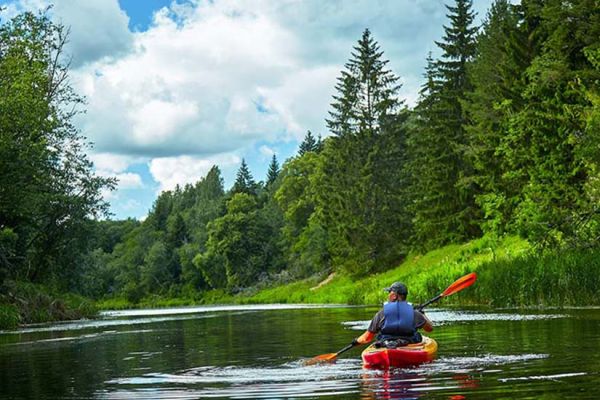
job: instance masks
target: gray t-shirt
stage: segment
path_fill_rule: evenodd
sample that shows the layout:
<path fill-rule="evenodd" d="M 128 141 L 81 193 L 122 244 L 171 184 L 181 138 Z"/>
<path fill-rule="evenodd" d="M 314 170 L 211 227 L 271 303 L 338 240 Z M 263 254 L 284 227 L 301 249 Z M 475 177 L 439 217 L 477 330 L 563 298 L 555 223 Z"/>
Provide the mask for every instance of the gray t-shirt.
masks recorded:
<path fill-rule="evenodd" d="M 379 333 L 383 327 L 385 318 L 384 314 L 383 309 L 376 313 L 371 322 L 367 330 L 372 333 Z M 413 323 L 416 330 L 424 326 L 427 322 L 424 315 L 420 312 L 415 309 L 414 312 L 414 321 Z"/>

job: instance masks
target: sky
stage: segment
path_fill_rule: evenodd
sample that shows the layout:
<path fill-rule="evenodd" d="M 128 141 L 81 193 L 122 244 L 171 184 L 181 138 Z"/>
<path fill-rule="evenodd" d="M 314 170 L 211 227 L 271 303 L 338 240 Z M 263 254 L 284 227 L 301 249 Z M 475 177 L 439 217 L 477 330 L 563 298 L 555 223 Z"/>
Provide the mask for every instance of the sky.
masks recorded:
<path fill-rule="evenodd" d="M 71 84 L 86 100 L 85 112 L 74 121 L 83 135 L 94 144 L 88 153 L 97 174 L 118 178 L 117 190 L 103 193 L 111 205 L 112 219 L 145 218 L 159 192 L 199 181 L 214 164 L 222 170 L 226 189 L 231 188 L 242 159 L 246 161 L 256 181 L 264 180 L 273 154 L 281 163 L 295 154 L 307 131 L 325 137 L 329 135 L 325 125 L 337 78 L 365 28 L 369 28 L 393 71 L 401 80 L 400 98 L 410 106 L 416 102 L 428 53 L 440 54 L 435 42 L 443 37 L 443 26 L 448 24 L 443 0 L 63 0 L 0 0 L 0 20 L 6 20 L 25 10 L 39 10 L 53 4 L 49 12 L 53 20 L 70 27 L 70 40 L 64 52 L 71 58 Z M 478 24 L 484 18 L 492 0 L 475 0 Z"/>

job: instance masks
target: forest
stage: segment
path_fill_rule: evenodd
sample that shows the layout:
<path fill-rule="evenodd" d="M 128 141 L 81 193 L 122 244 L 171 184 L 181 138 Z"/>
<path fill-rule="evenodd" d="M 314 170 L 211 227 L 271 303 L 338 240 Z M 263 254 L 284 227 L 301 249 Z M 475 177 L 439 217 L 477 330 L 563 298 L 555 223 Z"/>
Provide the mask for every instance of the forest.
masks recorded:
<path fill-rule="evenodd" d="M 217 164 L 200 181 L 160 193 L 145 220 L 112 221 L 100 192 L 115 187 L 115 179 L 97 177 L 87 155 L 86 135 L 73 125 L 74 115 L 86 106 L 68 83 L 69 66 L 63 53 L 67 30 L 43 14 L 24 13 L 0 26 L 0 314 L 14 316 L 20 302 L 64 292 L 90 299 L 121 299 L 131 306 L 147 298 L 185 298 L 200 302 L 210 293 L 243 294 L 316 276 L 322 279 L 334 272 L 359 279 L 397 266 L 410 255 L 476 239 L 516 236 L 528 241 L 536 255 L 585 253 L 599 248 L 600 220 L 600 8 L 595 0 L 523 0 L 518 4 L 496 0 L 478 27 L 470 0 L 457 0 L 448 6 L 444 35 L 436 41 L 440 56 L 429 55 L 417 104 L 411 108 L 399 97 L 400 81 L 370 29 L 365 29 L 340 71 L 326 122 L 328 133 L 307 133 L 296 154 L 288 160 L 273 158 L 262 179 L 254 177 L 243 160 L 232 188 L 226 188 Z M 37 317 L 20 312 L 19 322 L 35 321 Z M 31 285 L 42 285 L 48 293 L 38 294 Z M 33 293 L 24 301 L 23 293 Z"/>

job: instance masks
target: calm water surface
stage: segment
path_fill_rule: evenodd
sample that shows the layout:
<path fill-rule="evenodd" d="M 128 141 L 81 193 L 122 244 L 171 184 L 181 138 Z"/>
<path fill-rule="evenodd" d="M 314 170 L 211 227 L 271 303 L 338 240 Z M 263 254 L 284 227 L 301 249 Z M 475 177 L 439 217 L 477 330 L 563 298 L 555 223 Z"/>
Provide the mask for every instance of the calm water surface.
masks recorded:
<path fill-rule="evenodd" d="M 272 306 L 206 307 L 161 310 L 142 310 L 106 313 L 101 320 L 32 326 L 13 332 L 0 332 L 0 399 L 151 399 L 250 398 L 447 399 L 530 399 L 600 398 L 600 309 L 580 309 L 529 311 L 502 310 L 484 311 L 431 310 L 427 313 L 437 326 L 432 335 L 439 343 L 438 357 L 434 362 L 414 368 L 383 371 L 366 370 L 361 367 L 360 350 L 354 349 L 342 355 L 335 364 L 304 366 L 303 361 L 313 356 L 338 351 L 365 329 L 377 307 Z"/>

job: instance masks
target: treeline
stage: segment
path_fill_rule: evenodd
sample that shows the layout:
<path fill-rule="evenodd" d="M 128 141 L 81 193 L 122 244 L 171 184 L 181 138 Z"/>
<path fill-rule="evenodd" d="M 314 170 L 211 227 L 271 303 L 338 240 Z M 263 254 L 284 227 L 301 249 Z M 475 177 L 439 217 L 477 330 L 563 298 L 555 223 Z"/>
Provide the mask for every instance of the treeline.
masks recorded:
<path fill-rule="evenodd" d="M 595 246 L 600 232 L 598 222 L 599 103 L 600 55 L 600 11 L 595 1 L 523 1 L 517 6 L 503 0 L 495 1 L 481 27 L 475 27 L 471 1 L 459 0 L 447 8 L 449 21 L 439 42 L 440 58 L 429 56 L 418 104 L 410 110 L 398 96 L 400 78 L 391 71 L 381 49 L 368 29 L 364 32 L 339 76 L 327 123 L 331 135 L 320 142 L 309 131 L 297 154 L 279 167 L 274 156 L 265 181 L 256 183 L 243 162 L 231 191 L 225 191 L 216 166 L 201 182 L 161 194 L 145 222 L 130 232 L 114 247 L 95 251 L 97 266 L 90 271 L 109 278 L 98 294 L 111 292 L 134 301 L 153 293 L 188 296 L 210 289 L 225 289 L 233 293 L 259 283 L 280 282 L 340 270 L 353 275 L 364 275 L 397 265 L 412 249 L 422 251 L 487 235 L 519 234 L 541 247 Z"/>
<path fill-rule="evenodd" d="M 308 132 L 297 154 L 280 166 L 274 156 L 264 181 L 256 181 L 243 161 L 232 189 L 226 190 L 217 166 L 196 184 L 161 193 L 145 221 L 97 221 L 95 234 L 86 244 L 95 248 L 83 262 L 73 267 L 79 281 L 73 288 L 91 297 L 116 296 L 135 302 L 152 295 L 196 298 L 212 288 L 235 293 L 251 286 L 284 282 L 339 270 L 358 277 L 397 266 L 411 250 L 423 251 L 485 235 L 518 234 L 541 248 L 596 247 L 599 235 L 600 89 L 600 10 L 595 0 L 523 0 L 517 6 L 503 0 L 495 1 L 480 27 L 475 26 L 471 1 L 457 0 L 448 9 L 448 23 L 439 42 L 440 57 L 429 56 L 417 106 L 409 109 L 398 96 L 400 78 L 391 71 L 383 52 L 368 29 L 362 34 L 338 79 L 327 122 L 330 135 L 321 141 Z"/>

